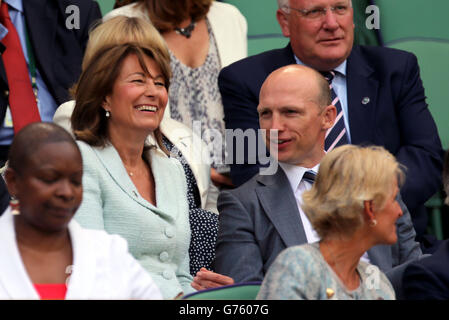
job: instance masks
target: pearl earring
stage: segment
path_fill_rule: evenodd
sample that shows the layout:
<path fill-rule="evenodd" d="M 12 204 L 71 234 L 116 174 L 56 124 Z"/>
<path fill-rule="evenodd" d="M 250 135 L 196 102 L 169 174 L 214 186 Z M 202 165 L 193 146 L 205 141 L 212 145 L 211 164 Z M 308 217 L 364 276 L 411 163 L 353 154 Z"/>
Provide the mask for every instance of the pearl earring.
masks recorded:
<path fill-rule="evenodd" d="M 110 113 L 107 109 L 105 114 L 108 119 L 110 117 Z"/>

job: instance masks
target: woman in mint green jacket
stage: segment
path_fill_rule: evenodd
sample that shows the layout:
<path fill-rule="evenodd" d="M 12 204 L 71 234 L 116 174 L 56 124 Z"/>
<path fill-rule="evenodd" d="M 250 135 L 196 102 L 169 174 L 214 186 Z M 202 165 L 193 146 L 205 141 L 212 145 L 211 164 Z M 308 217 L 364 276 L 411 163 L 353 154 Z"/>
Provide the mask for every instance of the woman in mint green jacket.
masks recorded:
<path fill-rule="evenodd" d="M 189 272 L 189 253 L 190 233 L 186 182 L 183 169 L 178 160 L 168 157 L 168 151 L 164 148 L 159 127 L 167 103 L 170 74 L 170 58 L 162 38 L 152 31 L 153 37 L 144 44 L 129 43 L 115 46 L 96 44 L 100 49 L 84 63 L 82 75 L 74 89 L 76 104 L 71 118 L 72 128 L 82 153 L 84 172 L 83 182 L 84 188 L 83 203 L 74 218 L 84 227 L 104 230 L 112 234 L 119 234 L 127 240 L 131 253 L 151 275 L 165 298 L 171 298 L 194 291 L 190 284 L 193 279 Z M 140 23 L 136 19 L 126 23 Z"/>

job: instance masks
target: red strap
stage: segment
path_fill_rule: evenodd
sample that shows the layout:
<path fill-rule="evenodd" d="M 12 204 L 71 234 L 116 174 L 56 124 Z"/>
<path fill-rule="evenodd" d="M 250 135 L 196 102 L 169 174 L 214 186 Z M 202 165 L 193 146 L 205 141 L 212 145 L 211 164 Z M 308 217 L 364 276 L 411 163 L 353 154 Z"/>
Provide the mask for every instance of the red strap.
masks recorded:
<path fill-rule="evenodd" d="M 26 62 L 22 49 L 18 34 L 10 18 L 7 3 L 3 1 L 0 8 L 0 21 L 8 30 L 7 34 L 1 41 L 6 48 L 2 56 L 3 61 L 5 68 L 8 81 L 9 91 L 9 101 L 13 124 L 15 133 L 28 124 L 33 122 L 37 122 L 41 121 L 37 105 L 36 98 L 33 92 Z"/>
<path fill-rule="evenodd" d="M 66 284 L 34 284 L 34 286 L 39 295 L 41 300 L 64 300 L 66 295 L 67 289 L 67 288 Z"/>

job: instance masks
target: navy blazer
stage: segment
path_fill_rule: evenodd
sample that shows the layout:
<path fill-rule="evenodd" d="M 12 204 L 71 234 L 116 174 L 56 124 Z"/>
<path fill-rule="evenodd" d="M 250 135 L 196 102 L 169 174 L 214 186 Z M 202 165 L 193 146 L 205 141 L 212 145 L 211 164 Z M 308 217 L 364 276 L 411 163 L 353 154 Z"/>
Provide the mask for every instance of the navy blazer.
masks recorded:
<path fill-rule="evenodd" d="M 449 240 L 445 240 L 440 246 L 439 248 L 432 256 L 410 264 L 405 270 L 403 277 L 403 284 L 404 298 L 408 300 L 449 300 Z"/>
<path fill-rule="evenodd" d="M 262 281 L 269 267 L 281 251 L 292 246 L 304 244 L 307 240 L 295 198 L 287 177 L 279 166 L 277 172 L 273 175 L 257 175 L 241 186 L 235 189 L 221 192 L 218 199 L 219 225 L 215 259 L 213 265 L 216 272 L 230 276 L 237 282 L 256 281 Z M 397 296 L 401 296 L 400 289 L 403 269 L 407 263 L 421 257 L 422 253 L 419 245 L 415 240 L 415 233 L 409 212 L 398 195 L 403 214 L 397 221 L 397 228 L 398 242 L 393 245 L 378 245 L 371 248 L 367 253 L 371 263 L 387 274 L 395 289 Z"/>
<path fill-rule="evenodd" d="M 437 191 L 441 184 L 443 151 L 436 126 L 427 106 L 416 57 L 408 52 L 387 48 L 377 47 L 354 46 L 347 60 L 347 77 L 348 111 L 350 131 L 353 144 L 373 144 L 383 146 L 397 157 L 398 161 L 407 167 L 407 178 L 401 192 L 404 201 L 411 213 L 418 234 L 423 234 L 427 226 L 427 217 L 422 205 Z M 257 109 L 261 85 L 271 72 L 283 66 L 296 63 L 291 46 L 269 51 L 239 61 L 223 69 L 219 76 L 219 85 L 224 107 L 226 129 L 259 129 Z M 249 158 L 245 153 L 245 164 L 231 164 L 231 177 L 235 185 L 240 185 L 258 173 L 259 164 L 247 164 L 255 163 L 257 159 Z M 362 104 L 363 97 L 369 97 L 369 103 Z"/>
<path fill-rule="evenodd" d="M 101 19 L 101 13 L 97 2 L 90 0 L 23 0 L 23 6 L 25 19 L 38 70 L 57 105 L 71 99 L 68 90 L 77 80 L 80 74 L 82 61 L 87 43 L 89 29 L 97 19 Z M 0 59 L 0 120 L 3 124 L 8 100 L 7 92 L 8 88 L 6 73 L 2 59 Z M 80 29 L 70 29 L 66 27 L 66 19 L 70 17 L 73 11 L 66 12 L 66 8 L 71 5 L 79 7 Z"/>

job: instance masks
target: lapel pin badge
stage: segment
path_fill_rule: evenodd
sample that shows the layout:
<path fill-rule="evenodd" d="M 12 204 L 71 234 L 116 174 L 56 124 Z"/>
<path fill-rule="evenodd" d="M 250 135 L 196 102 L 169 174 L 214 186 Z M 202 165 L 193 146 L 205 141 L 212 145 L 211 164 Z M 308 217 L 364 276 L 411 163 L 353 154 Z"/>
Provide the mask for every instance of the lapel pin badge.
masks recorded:
<path fill-rule="evenodd" d="M 370 98 L 368 97 L 364 97 L 362 100 L 362 104 L 365 105 L 369 103 L 370 102 Z"/>
<path fill-rule="evenodd" d="M 334 291 L 333 289 L 329 288 L 326 289 L 327 298 L 329 299 L 333 297 L 335 292 Z"/>

